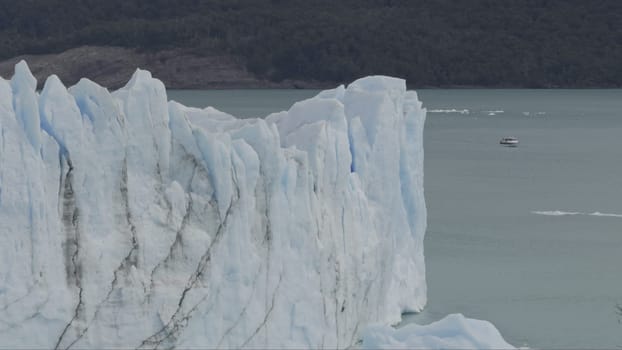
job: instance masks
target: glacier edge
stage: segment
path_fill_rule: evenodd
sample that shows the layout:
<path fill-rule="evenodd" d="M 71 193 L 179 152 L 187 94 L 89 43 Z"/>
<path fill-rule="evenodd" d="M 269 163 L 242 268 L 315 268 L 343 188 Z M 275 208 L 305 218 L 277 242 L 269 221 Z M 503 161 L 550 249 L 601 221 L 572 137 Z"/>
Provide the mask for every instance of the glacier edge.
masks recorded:
<path fill-rule="evenodd" d="M 125 87 L 112 93 L 85 78 L 68 90 L 56 76 L 50 76 L 40 94 L 25 62 L 20 62 L 10 82 L 0 78 L 0 244 L 0 345 L 10 348 L 108 348 L 277 347 L 344 348 L 355 344 L 366 324 L 397 324 L 403 311 L 420 311 L 427 302 L 423 253 L 426 213 L 423 191 L 423 128 L 426 114 L 414 91 L 407 91 L 404 80 L 378 76 L 363 78 L 293 105 L 290 110 L 259 119 L 241 120 L 211 108 L 195 109 L 167 100 L 165 86 L 146 71 L 138 70 Z"/>

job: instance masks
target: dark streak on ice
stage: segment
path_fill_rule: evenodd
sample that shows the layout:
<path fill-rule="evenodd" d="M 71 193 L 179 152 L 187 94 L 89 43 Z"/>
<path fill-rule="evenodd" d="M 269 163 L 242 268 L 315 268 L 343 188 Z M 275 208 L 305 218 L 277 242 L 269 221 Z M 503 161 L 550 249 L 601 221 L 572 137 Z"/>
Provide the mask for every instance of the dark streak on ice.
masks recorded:
<path fill-rule="evenodd" d="M 205 299 L 209 296 L 205 295 L 184 315 L 183 308 L 187 293 L 197 285 L 210 265 L 212 251 L 214 247 L 221 239 L 226 227 L 234 207 L 240 199 L 240 191 L 235 174 L 232 178 L 236 191 L 235 198 L 232 199 L 225 213 L 224 218 L 220 218 L 220 222 L 216 231 L 215 235 L 207 249 L 199 261 L 195 270 L 187 282 L 178 302 L 177 308 L 165 326 L 155 333 L 146 339 L 139 345 L 138 349 L 151 347 L 156 349 L 165 341 L 171 338 L 175 339 L 179 332 L 186 326 L 192 314 Z"/>
<path fill-rule="evenodd" d="M 128 254 L 123 261 L 119 267 L 115 272 L 115 280 L 112 282 L 116 281 L 118 271 L 122 268 L 126 269 L 132 266 L 137 266 L 137 256 L 136 252 L 139 248 L 137 238 L 136 226 L 133 224 L 132 215 L 130 210 L 128 194 L 128 180 L 127 157 L 123 161 L 122 175 L 120 187 L 120 192 L 122 197 L 122 201 L 125 209 L 127 225 L 129 226 L 131 234 L 131 241 L 132 247 Z"/>
<path fill-rule="evenodd" d="M 256 290 L 258 277 L 259 277 L 259 273 L 262 267 L 260 265 L 258 270 L 253 281 L 253 285 L 252 290 L 245 304 L 237 318 L 229 328 L 224 332 L 219 341 L 216 348 L 220 348 L 222 343 L 226 338 L 239 324 L 243 319 L 251 302 L 254 300 L 254 294 Z"/>
<path fill-rule="evenodd" d="M 110 285 L 110 288 L 106 296 L 96 307 L 94 315 L 82 332 L 70 343 L 66 349 L 69 349 L 85 335 L 93 321 L 97 318 L 102 307 L 110 298 L 119 281 L 119 274 L 123 271 L 127 272 L 131 266 L 136 266 L 137 262 L 137 250 L 139 248 L 136 235 L 136 228 L 132 221 L 132 217 L 129 206 L 128 191 L 127 158 L 124 158 L 121 176 L 120 190 L 122 201 L 126 214 L 127 225 L 129 226 L 131 235 L 131 243 L 132 247 L 119 266 L 114 270 L 114 277 Z"/>
<path fill-rule="evenodd" d="M 337 348 L 339 348 L 339 333 L 340 335 L 339 326 L 339 316 L 338 312 L 339 308 L 339 299 L 336 292 L 340 289 L 340 283 L 341 279 L 340 272 L 340 265 L 338 260 L 333 256 L 333 259 L 335 259 L 335 286 L 332 292 L 335 300 L 335 325 L 337 344 Z"/>
<path fill-rule="evenodd" d="M 72 318 L 63 330 L 56 343 L 55 349 L 59 348 L 66 334 L 71 327 L 74 321 L 79 317 L 83 307 L 83 289 L 81 283 L 81 266 L 79 262 L 79 239 L 80 235 L 79 228 L 79 210 L 76 205 L 75 194 L 73 187 L 73 172 L 74 168 L 68 154 L 63 155 L 61 152 L 61 166 L 66 160 L 68 170 L 63 179 L 62 172 L 63 167 L 61 167 L 61 176 L 60 183 L 63 188 L 58 190 L 60 194 L 62 191 L 62 196 L 59 200 L 62 204 L 62 221 L 66 237 L 64 244 L 65 263 L 67 284 L 74 284 L 78 291 L 78 301 Z"/>
<path fill-rule="evenodd" d="M 153 289 L 154 283 L 154 279 L 155 275 L 160 268 L 164 265 L 165 266 L 173 257 L 175 250 L 178 246 L 183 246 L 183 234 L 190 220 L 190 216 L 193 211 L 193 204 L 192 195 L 190 187 L 193 181 L 197 171 L 199 165 L 195 158 L 191 158 L 193 162 L 193 169 L 192 174 L 190 178 L 188 188 L 184 189 L 188 194 L 188 199 L 186 207 L 186 211 L 183 218 L 180 226 L 176 233 L 176 236 L 174 241 L 170 247 L 167 256 L 154 267 L 150 275 L 151 284 L 150 287 L 150 294 Z"/>
<path fill-rule="evenodd" d="M 264 318 L 260 324 L 249 338 L 246 339 L 244 343 L 240 346 L 240 348 L 244 348 L 265 326 L 274 308 L 275 304 L 276 297 L 278 293 L 279 288 L 281 284 L 282 279 L 282 275 L 283 274 L 279 275 L 279 280 L 273 294 L 272 295 L 271 299 L 271 303 L 269 307 L 264 316 Z"/>

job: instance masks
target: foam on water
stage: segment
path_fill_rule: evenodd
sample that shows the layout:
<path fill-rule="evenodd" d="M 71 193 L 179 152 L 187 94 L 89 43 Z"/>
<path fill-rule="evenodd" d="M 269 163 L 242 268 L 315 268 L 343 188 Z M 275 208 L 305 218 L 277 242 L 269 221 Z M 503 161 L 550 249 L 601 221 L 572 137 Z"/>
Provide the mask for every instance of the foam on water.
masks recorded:
<path fill-rule="evenodd" d="M 550 216 L 561 216 L 576 215 L 580 215 L 583 213 L 577 212 L 572 212 L 556 210 L 554 211 L 533 211 L 531 212 L 532 214 Z"/>
<path fill-rule="evenodd" d="M 453 108 L 449 109 L 444 109 L 440 108 L 442 109 L 434 109 L 428 110 L 428 113 L 453 113 L 466 114 L 470 114 L 470 110 L 468 109 L 457 109 Z"/>
<path fill-rule="evenodd" d="M 525 111 L 521 113 L 525 116 L 532 117 L 544 117 L 546 114 L 546 112 L 533 112 Z"/>
<path fill-rule="evenodd" d="M 597 211 L 589 213 L 584 212 L 580 212 L 564 211 L 557 210 L 553 211 L 532 211 L 531 214 L 550 216 L 570 216 L 579 215 L 588 216 L 611 217 L 615 217 L 622 218 L 622 214 L 606 213 L 602 213 Z"/>
<path fill-rule="evenodd" d="M 615 217 L 622 218 L 622 214 L 603 213 L 598 212 L 594 212 L 587 215 L 593 216 L 610 217 Z"/>

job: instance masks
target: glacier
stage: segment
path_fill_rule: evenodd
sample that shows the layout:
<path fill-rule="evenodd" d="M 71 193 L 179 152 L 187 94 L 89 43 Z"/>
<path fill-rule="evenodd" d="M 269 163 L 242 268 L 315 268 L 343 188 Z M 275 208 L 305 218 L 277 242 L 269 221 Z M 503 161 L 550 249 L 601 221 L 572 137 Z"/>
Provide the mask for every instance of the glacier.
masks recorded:
<path fill-rule="evenodd" d="M 414 91 L 408 91 L 402 79 L 378 76 L 363 78 L 293 105 L 289 110 L 258 119 L 239 119 L 212 108 L 195 109 L 167 100 L 165 86 L 148 72 L 139 69 L 123 89 L 112 92 L 86 79 L 67 89 L 56 76 L 49 76 L 41 92 L 36 91 L 37 82 L 24 62 L 19 63 L 11 80 L 0 79 L 0 345 L 9 348 L 225 348 L 264 347 L 345 348 L 357 343 L 368 323 L 396 324 L 403 312 L 420 311 L 426 303 L 426 291 L 423 240 L 426 227 L 426 210 L 423 192 L 423 128 L 426 112 Z"/>

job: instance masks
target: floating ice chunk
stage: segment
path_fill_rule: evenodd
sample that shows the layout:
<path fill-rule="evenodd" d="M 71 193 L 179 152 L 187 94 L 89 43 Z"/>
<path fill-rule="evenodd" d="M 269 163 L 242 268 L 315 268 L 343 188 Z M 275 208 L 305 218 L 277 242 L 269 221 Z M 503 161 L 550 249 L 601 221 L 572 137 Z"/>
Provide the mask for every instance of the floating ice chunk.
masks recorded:
<path fill-rule="evenodd" d="M 489 111 L 484 111 L 484 113 L 488 113 L 489 115 L 493 115 L 500 114 L 506 112 L 503 110 L 487 110 Z"/>
<path fill-rule="evenodd" d="M 460 314 L 451 314 L 439 321 L 426 325 L 409 324 L 399 329 L 386 326 L 371 326 L 363 331 L 362 348 L 367 349 L 488 349 L 516 349 L 511 345 L 507 343 L 496 328 L 490 322 L 467 318 Z"/>

